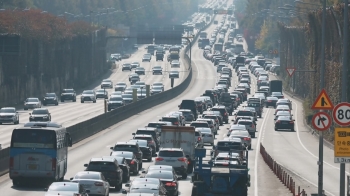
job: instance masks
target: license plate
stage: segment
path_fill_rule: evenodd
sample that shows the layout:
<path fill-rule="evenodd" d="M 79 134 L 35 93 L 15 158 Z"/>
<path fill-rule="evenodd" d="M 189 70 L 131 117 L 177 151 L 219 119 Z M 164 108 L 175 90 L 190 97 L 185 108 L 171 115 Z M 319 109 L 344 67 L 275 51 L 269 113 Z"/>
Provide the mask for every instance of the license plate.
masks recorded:
<path fill-rule="evenodd" d="M 37 169 L 37 165 L 33 164 L 29 164 L 28 167 L 29 170 L 36 170 Z"/>
<path fill-rule="evenodd" d="M 288 124 L 288 122 L 282 122 L 282 124 Z"/>
<path fill-rule="evenodd" d="M 92 186 L 90 185 L 83 184 L 82 186 L 85 188 L 90 188 Z"/>

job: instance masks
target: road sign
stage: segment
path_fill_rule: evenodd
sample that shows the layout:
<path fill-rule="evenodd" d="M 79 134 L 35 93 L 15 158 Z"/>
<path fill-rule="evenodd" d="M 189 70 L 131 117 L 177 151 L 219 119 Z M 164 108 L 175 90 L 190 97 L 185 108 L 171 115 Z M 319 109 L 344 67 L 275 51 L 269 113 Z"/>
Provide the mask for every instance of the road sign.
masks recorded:
<path fill-rule="evenodd" d="M 287 67 L 286 70 L 289 76 L 291 77 L 294 73 L 296 69 L 293 67 Z"/>
<path fill-rule="evenodd" d="M 337 163 L 350 163 L 350 128 L 335 128 L 334 133 L 334 162 Z"/>
<path fill-rule="evenodd" d="M 318 112 L 313 116 L 312 123 L 315 129 L 319 130 L 320 131 L 324 131 L 330 128 L 331 122 L 331 116 L 324 112 Z"/>
<path fill-rule="evenodd" d="M 333 118 L 336 123 L 341 126 L 349 126 L 350 124 L 350 103 L 344 102 L 339 104 L 337 104 L 332 113 Z"/>
<path fill-rule="evenodd" d="M 311 109 L 319 109 L 328 110 L 332 110 L 334 106 L 333 105 L 328 95 L 324 89 L 322 89 L 321 93 L 320 93 L 315 101 L 312 106 Z"/>

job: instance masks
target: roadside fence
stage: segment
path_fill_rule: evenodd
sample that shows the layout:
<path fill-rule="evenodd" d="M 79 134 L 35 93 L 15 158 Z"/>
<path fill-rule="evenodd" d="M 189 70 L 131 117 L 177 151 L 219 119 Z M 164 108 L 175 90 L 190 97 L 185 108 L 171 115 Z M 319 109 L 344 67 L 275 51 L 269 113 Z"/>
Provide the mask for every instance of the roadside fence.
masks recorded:
<path fill-rule="evenodd" d="M 265 149 L 263 145 L 260 142 L 260 153 L 262 156 L 265 162 L 274 173 L 285 186 L 289 189 L 293 196 L 307 196 L 306 192 L 299 186 L 296 188 L 295 182 L 289 173 L 268 154 Z"/>

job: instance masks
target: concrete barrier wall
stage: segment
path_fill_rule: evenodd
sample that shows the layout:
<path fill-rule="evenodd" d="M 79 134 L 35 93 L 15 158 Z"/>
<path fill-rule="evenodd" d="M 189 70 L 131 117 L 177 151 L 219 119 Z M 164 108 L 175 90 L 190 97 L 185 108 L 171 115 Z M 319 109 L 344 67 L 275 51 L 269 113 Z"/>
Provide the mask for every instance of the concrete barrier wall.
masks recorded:
<path fill-rule="evenodd" d="M 188 72 L 182 72 L 187 74 L 186 79 L 180 84 L 171 89 L 155 95 L 146 98 L 103 114 L 97 116 L 87 120 L 68 127 L 66 127 L 68 132 L 70 133 L 74 144 L 97 133 L 107 128 L 136 114 L 160 104 L 170 100 L 179 95 L 184 91 L 185 91 L 190 84 L 192 80 L 192 71 L 188 54 L 187 54 L 190 49 L 190 45 L 187 45 L 183 51 L 183 57 L 185 65 L 188 68 Z M 8 172 L 9 158 L 9 147 L 4 149 L 0 150 L 0 176 L 5 174 Z M 214 19 L 213 16 L 211 22 L 209 23 L 203 28 L 201 30 L 207 29 L 212 23 Z M 198 39 L 199 33 L 197 33 L 193 39 L 192 44 Z"/>

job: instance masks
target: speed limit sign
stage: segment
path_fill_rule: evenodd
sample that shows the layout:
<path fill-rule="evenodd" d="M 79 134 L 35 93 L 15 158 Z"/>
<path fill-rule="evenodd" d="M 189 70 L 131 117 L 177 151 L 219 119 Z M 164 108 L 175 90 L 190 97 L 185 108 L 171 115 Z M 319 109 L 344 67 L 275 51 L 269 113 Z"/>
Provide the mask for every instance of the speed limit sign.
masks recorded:
<path fill-rule="evenodd" d="M 337 105 L 336 106 L 333 110 L 333 113 L 332 113 L 334 121 L 339 125 L 342 126 L 346 126 L 350 125 L 350 103 L 344 102 Z"/>

